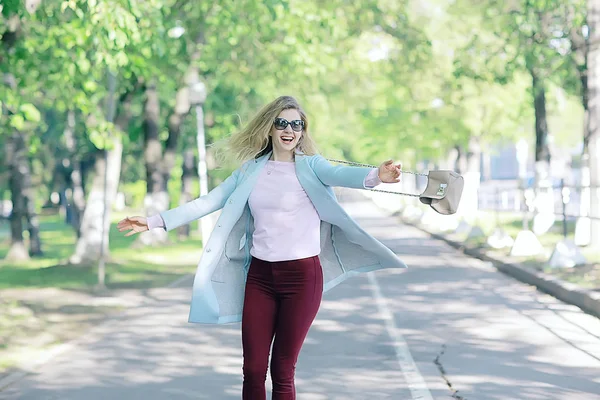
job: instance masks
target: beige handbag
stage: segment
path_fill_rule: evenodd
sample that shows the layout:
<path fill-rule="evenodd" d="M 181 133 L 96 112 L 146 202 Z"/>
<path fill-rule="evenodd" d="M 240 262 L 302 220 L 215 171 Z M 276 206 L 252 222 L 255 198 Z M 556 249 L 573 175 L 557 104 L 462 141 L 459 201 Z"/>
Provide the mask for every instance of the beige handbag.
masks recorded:
<path fill-rule="evenodd" d="M 422 203 L 430 205 L 434 210 L 441 214 L 448 215 L 456 213 L 461 197 L 464 185 L 464 181 L 463 177 L 453 171 L 447 170 L 435 170 L 429 172 L 427 186 L 422 194 L 418 197 Z"/>
<path fill-rule="evenodd" d="M 428 177 L 427 185 L 423 193 L 419 194 L 386 191 L 377 189 L 367 189 L 373 191 L 396 194 L 415 197 L 418 197 L 423 204 L 430 205 L 432 209 L 441 214 L 445 215 L 449 215 L 453 214 L 457 211 L 463 190 L 464 185 L 464 181 L 463 177 L 454 171 L 446 170 L 430 170 L 428 174 L 418 173 L 403 170 L 402 173 L 406 173 Z M 338 160 L 328 159 L 329 161 L 365 167 L 378 168 L 377 166 Z"/>

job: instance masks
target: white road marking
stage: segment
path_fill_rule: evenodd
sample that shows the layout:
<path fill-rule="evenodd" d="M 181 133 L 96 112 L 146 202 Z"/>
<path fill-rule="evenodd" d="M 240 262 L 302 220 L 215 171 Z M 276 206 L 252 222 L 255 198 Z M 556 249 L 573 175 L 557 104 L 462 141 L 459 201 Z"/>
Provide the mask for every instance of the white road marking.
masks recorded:
<path fill-rule="evenodd" d="M 394 343 L 394 347 L 400 368 L 408 385 L 413 400 L 433 400 L 432 396 L 428 388 L 426 383 L 412 357 L 407 343 L 397 329 L 393 315 L 388 306 L 373 271 L 367 274 L 379 312 L 384 319 L 386 328 L 390 337 Z"/>

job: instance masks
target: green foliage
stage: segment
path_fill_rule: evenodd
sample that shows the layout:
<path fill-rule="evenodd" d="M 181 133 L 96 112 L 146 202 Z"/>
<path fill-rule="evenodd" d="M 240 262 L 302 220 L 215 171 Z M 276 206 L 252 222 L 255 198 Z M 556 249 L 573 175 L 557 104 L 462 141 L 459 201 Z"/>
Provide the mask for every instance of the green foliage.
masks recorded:
<path fill-rule="evenodd" d="M 486 2 L 435 0 L 426 2 L 380 0 L 319 2 L 299 0 L 253 0 L 202 2 L 186 0 L 93 0 L 43 1 L 34 13 L 29 13 L 18 0 L 3 1 L 0 36 L 8 35 L 8 19 L 18 15 L 20 26 L 17 40 L 0 48 L 0 72 L 12 74 L 16 86 L 0 86 L 2 114 L 0 136 L 16 130 L 30 134 L 30 153 L 47 169 L 64 155 L 63 133 L 68 110 L 76 112 L 76 155 L 81 158 L 109 145 L 113 136 L 123 134 L 124 154 L 122 190 L 131 194 L 134 204 L 140 204 L 145 190 L 143 158 L 143 99 L 139 89 L 150 82 L 157 84 L 161 109 L 159 132 L 164 140 L 169 118 L 174 112 L 177 91 L 188 84 L 187 72 L 196 70 L 208 89 L 204 108 L 209 144 L 234 132 L 265 103 L 279 95 L 292 94 L 300 99 L 311 119 L 311 131 L 324 155 L 376 164 L 391 157 L 411 163 L 424 159 L 442 159 L 455 145 L 465 145 L 472 136 L 480 137 L 484 145 L 533 132 L 529 69 L 533 69 L 547 80 L 549 93 L 564 87 L 566 105 L 549 96 L 551 131 L 557 132 L 557 143 L 571 145 L 580 112 L 573 97 L 579 94 L 578 72 L 584 67 L 571 43 L 585 22 L 584 0 Z M 131 122 L 124 133 L 108 120 L 109 72 L 117 77 L 115 96 L 118 112 L 130 112 Z M 196 124 L 193 113 L 184 116 L 180 149 L 195 144 Z M 181 170 L 176 168 L 168 185 L 173 204 L 177 204 Z M 216 184 L 227 176 L 232 165 L 208 173 Z M 132 93 L 131 110 L 124 110 L 119 100 L 127 93 Z M 52 181 L 47 176 L 39 184 Z"/>
<path fill-rule="evenodd" d="M 128 207 L 138 210 L 143 210 L 144 198 L 146 194 L 146 184 L 145 180 L 139 180 L 132 182 L 121 182 L 119 187 L 119 191 L 125 193 L 125 201 Z"/>

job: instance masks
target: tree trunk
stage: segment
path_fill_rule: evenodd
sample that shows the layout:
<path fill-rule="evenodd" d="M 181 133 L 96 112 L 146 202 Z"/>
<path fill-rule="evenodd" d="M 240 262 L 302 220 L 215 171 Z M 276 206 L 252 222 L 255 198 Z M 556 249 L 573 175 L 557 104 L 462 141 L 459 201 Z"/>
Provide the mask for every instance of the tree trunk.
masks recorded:
<path fill-rule="evenodd" d="M 76 244 L 76 250 L 69 260 L 73 264 L 86 264 L 97 261 L 100 257 L 102 244 L 104 242 L 104 254 L 109 255 L 109 235 L 111 206 L 115 200 L 119 182 L 123 147 L 120 135 L 127 130 L 130 117 L 129 112 L 133 95 L 133 90 L 120 97 L 121 109 L 114 126 L 120 131 L 111 141 L 110 150 L 102 150 L 97 152 L 95 163 L 95 174 L 92 181 L 88 199 L 81 224 L 81 235 Z M 103 219 L 103 213 L 105 206 L 107 211 L 107 218 Z M 106 172 L 106 189 L 104 185 L 104 176 Z M 103 225 L 104 227 L 104 238 L 102 237 Z M 108 163 L 106 167 L 105 157 Z"/>
<path fill-rule="evenodd" d="M 465 180 L 469 187 L 471 212 L 474 213 L 478 211 L 478 195 L 481 178 L 481 149 L 480 138 L 476 136 L 470 136 L 466 158 L 466 167 Z"/>
<path fill-rule="evenodd" d="M 533 229 L 534 233 L 539 234 L 546 233 L 554 223 L 555 219 L 554 200 L 554 194 L 550 177 L 550 163 L 551 155 L 548 143 L 548 129 L 545 90 L 545 85 L 542 79 L 538 75 L 534 68 L 530 68 L 532 80 L 532 87 L 534 99 L 535 123 L 536 144 L 535 153 L 535 217 Z"/>
<path fill-rule="evenodd" d="M 454 169 L 457 173 L 462 174 L 467 171 L 467 163 L 465 151 L 464 147 L 460 145 L 456 145 L 453 151 L 451 152 L 454 158 Z"/>
<path fill-rule="evenodd" d="M 590 95 L 589 90 L 588 77 L 588 73 L 587 69 L 581 73 L 580 79 L 582 87 L 582 104 L 584 111 L 584 124 L 583 147 L 583 154 L 589 154 L 588 147 L 589 149 L 590 129 L 590 121 L 589 98 Z M 585 65 L 588 65 L 587 60 Z"/>
<path fill-rule="evenodd" d="M 204 196 L 208 194 L 208 180 L 206 156 L 206 145 L 204 119 L 204 113 L 203 104 L 196 104 L 197 136 L 198 158 L 198 172 L 200 184 L 200 196 Z M 204 217 L 199 221 L 202 238 L 203 246 L 205 246 L 208 240 L 216 222 L 215 215 L 209 214 Z"/>
<path fill-rule="evenodd" d="M 24 194 L 24 182 L 23 175 L 25 170 L 28 170 L 25 141 L 21 133 L 15 132 L 9 139 L 6 148 L 6 158 L 8 162 L 9 172 L 9 185 L 11 193 L 12 207 L 12 212 L 10 217 L 11 239 L 11 244 L 6 259 L 11 260 L 26 260 L 30 258 L 24 243 L 23 232 L 23 220 L 26 214 L 26 202 Z"/>
<path fill-rule="evenodd" d="M 171 175 L 171 171 L 175 165 L 175 155 L 180 136 L 181 136 L 181 127 L 190 110 L 189 93 L 187 86 L 184 86 L 177 91 L 176 98 L 176 102 L 173 111 L 168 120 L 168 128 L 169 136 L 166 143 L 164 159 L 164 179 L 167 183 Z"/>
<path fill-rule="evenodd" d="M 9 183 L 12 195 L 13 209 L 11 216 L 11 234 L 12 238 L 11 247 L 7 255 L 7 259 L 18 260 L 27 260 L 29 256 L 42 255 L 41 246 L 39 222 L 35 209 L 35 198 L 31 180 L 31 170 L 28 157 L 25 135 L 20 132 L 15 132 L 10 139 L 7 149 L 7 157 L 10 172 Z M 30 249 L 28 254 L 25 248 L 23 237 L 23 225 L 24 219 L 27 223 L 27 229 L 29 232 L 29 243 Z"/>
<path fill-rule="evenodd" d="M 598 134 L 598 129 L 596 128 L 594 133 L 589 137 L 589 169 L 590 185 L 591 189 L 590 194 L 590 215 L 591 219 L 590 240 L 590 246 L 595 249 L 600 249 L 600 138 Z M 599 124 L 597 120 L 596 125 Z M 597 116 L 593 118 L 598 118 Z"/>
<path fill-rule="evenodd" d="M 167 210 L 169 206 L 168 183 L 171 176 L 171 172 L 175 165 L 176 153 L 181 132 L 181 128 L 186 115 L 190 112 L 189 91 L 188 87 L 185 83 L 176 93 L 175 105 L 168 120 L 168 135 L 163 156 L 161 145 L 158 139 L 159 107 L 158 97 L 155 87 L 148 87 L 145 108 L 145 114 L 144 127 L 146 143 L 145 157 L 146 161 L 147 181 L 146 212 L 149 216 Z M 156 229 L 152 231 L 144 233 L 139 237 L 138 242 L 145 245 L 163 243 L 167 241 L 168 237 L 165 231 Z M 191 67 L 187 73 L 188 75 L 195 70 Z"/>
<path fill-rule="evenodd" d="M 103 227 L 103 215 L 105 206 L 109 216 L 110 214 L 111 206 L 115 200 L 119 181 L 122 155 L 122 143 L 120 138 L 114 138 L 112 142 L 112 148 L 108 150 L 99 150 L 96 157 L 95 174 L 92 180 L 92 185 L 81 225 L 81 235 L 77 241 L 75 253 L 70 259 L 71 264 L 85 264 L 96 261 L 100 258 L 101 243 L 104 242 L 104 254 L 109 255 L 109 243 L 108 236 L 110 225 L 110 218 L 104 219 L 104 241 L 102 237 Z M 105 195 L 104 179 L 106 173 L 106 193 Z"/>
<path fill-rule="evenodd" d="M 83 186 L 83 178 L 81 164 L 77 154 L 77 149 L 75 131 L 75 115 L 73 110 L 69 110 L 67 114 L 67 121 L 64 133 L 65 146 L 68 152 L 68 158 L 63 159 L 63 165 L 68 165 L 71 169 L 69 180 L 69 192 L 67 195 L 67 205 L 70 217 L 70 222 L 77 235 L 78 239 L 81 235 L 81 221 L 85 206 L 85 196 Z"/>
<path fill-rule="evenodd" d="M 590 184 L 591 188 L 590 195 L 591 236 L 590 244 L 593 248 L 600 249 L 600 132 L 600 49 L 598 46 L 600 39 L 600 0 L 588 0 L 588 25 L 590 33 L 589 37 L 589 41 L 592 45 L 588 47 L 588 56 L 587 54 L 588 68 L 589 110 L 588 114 L 587 151 L 589 162 Z"/>
<path fill-rule="evenodd" d="M 23 154 L 18 157 L 22 159 L 19 166 L 22 183 L 21 182 L 23 193 L 25 217 L 27 224 L 27 229 L 29 233 L 29 253 L 31 256 L 42 255 L 40 233 L 39 219 L 36 212 L 35 205 L 35 192 L 32 184 L 32 180 L 30 164 L 28 156 L 28 150 L 26 146 L 23 146 Z M 22 137 L 23 141 L 23 144 L 25 144 L 25 138 Z"/>
<path fill-rule="evenodd" d="M 155 84 L 149 84 L 145 90 L 146 97 L 144 107 L 144 116 L 143 127 L 145 142 L 145 149 L 144 154 L 146 169 L 147 190 L 145 200 L 146 215 L 153 215 L 167 210 L 169 206 L 169 198 L 167 188 L 168 181 L 165 177 L 162 145 L 159 139 L 160 108 L 158 95 Z M 151 245 L 164 243 L 168 240 L 167 232 L 161 229 L 155 229 L 139 235 L 138 242 L 144 245 Z"/>
<path fill-rule="evenodd" d="M 466 151 L 461 149 L 460 153 L 461 155 L 459 163 L 464 180 L 464 186 L 463 193 L 461 197 L 460 208 L 457 212 L 474 224 L 473 219 L 477 218 L 478 202 L 478 192 L 480 181 L 480 164 L 481 150 L 478 136 L 470 136 Z"/>
<path fill-rule="evenodd" d="M 536 142 L 535 157 L 536 163 L 545 163 L 549 164 L 551 156 L 548 144 L 548 131 L 546 105 L 545 90 L 544 83 L 539 78 L 534 71 L 531 71 L 534 97 L 535 123 Z"/>
<path fill-rule="evenodd" d="M 196 161 L 194 152 L 192 149 L 193 143 L 188 143 L 183 155 L 183 165 L 182 180 L 180 201 L 180 205 L 185 204 L 193 199 L 192 191 L 193 181 L 197 178 L 196 165 Z M 190 237 L 190 225 L 186 224 L 177 229 L 181 239 Z"/>
<path fill-rule="evenodd" d="M 578 66 L 581 85 L 581 98 L 584 111 L 583 138 L 583 145 L 582 158 L 580 168 L 581 179 L 580 181 L 581 187 L 579 211 L 579 217 L 577 220 L 575 230 L 575 244 L 579 246 L 586 246 L 590 244 L 591 226 L 591 220 L 589 219 L 590 211 L 590 200 L 591 196 L 590 181 L 589 139 L 590 129 L 589 90 L 588 79 L 588 63 L 587 59 L 588 55 L 587 44 L 584 38 L 577 33 L 578 45 L 584 47 L 581 64 Z"/>
<path fill-rule="evenodd" d="M 444 166 L 443 168 L 452 170 L 456 171 L 458 160 L 459 151 L 456 146 L 448 150 L 447 154 L 445 155 L 441 161 L 442 162 Z"/>
<path fill-rule="evenodd" d="M 26 207 L 23 189 L 23 181 L 22 177 L 23 167 L 28 168 L 24 139 L 20 132 L 14 131 L 12 135 L 7 140 L 5 151 L 6 151 L 6 162 L 9 172 L 9 186 L 11 193 L 12 209 L 10 217 L 11 244 L 5 259 L 12 260 L 26 260 L 30 258 L 24 243 L 23 232 L 23 219 L 26 213 Z M 17 14 L 6 16 L 7 28 L 1 35 L 0 40 L 5 50 L 3 53 L 10 54 L 9 50 L 13 47 L 21 30 L 21 20 Z M 3 73 L 3 83 L 16 93 L 17 87 L 17 83 L 15 77 L 9 72 Z M 9 113 L 7 104 L 2 102 L 2 117 L 3 121 Z M 0 51 L 0 64 L 6 63 Z"/>
<path fill-rule="evenodd" d="M 35 209 L 35 204 L 33 190 L 31 183 L 31 175 L 29 170 L 25 180 L 25 199 L 26 219 L 28 226 L 30 250 L 30 255 L 34 256 L 43 254 L 41 247 L 39 219 Z"/>

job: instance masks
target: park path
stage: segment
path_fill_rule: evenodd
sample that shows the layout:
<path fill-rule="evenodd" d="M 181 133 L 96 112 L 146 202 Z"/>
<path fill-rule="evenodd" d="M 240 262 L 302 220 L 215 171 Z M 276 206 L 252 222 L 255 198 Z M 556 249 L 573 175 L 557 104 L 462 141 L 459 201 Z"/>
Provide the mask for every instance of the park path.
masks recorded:
<path fill-rule="evenodd" d="M 488 264 L 468 257 L 413 227 L 402 225 L 357 192 L 343 191 L 340 198 L 347 211 L 368 231 L 397 253 L 410 267 L 406 270 L 385 270 L 352 278 L 325 295 L 321 308 L 301 354 L 296 370 L 298 399 L 315 400 L 383 399 L 406 400 L 452 399 L 485 400 L 489 399 L 600 400 L 600 320 L 500 273 Z M 176 287 L 153 291 L 154 298 L 95 328 L 69 350 L 54 358 L 32 373 L 0 392 L 0 399 L 56 400 L 135 399 L 239 399 L 241 390 L 241 354 L 239 325 L 207 326 L 187 323 L 191 278 Z"/>

